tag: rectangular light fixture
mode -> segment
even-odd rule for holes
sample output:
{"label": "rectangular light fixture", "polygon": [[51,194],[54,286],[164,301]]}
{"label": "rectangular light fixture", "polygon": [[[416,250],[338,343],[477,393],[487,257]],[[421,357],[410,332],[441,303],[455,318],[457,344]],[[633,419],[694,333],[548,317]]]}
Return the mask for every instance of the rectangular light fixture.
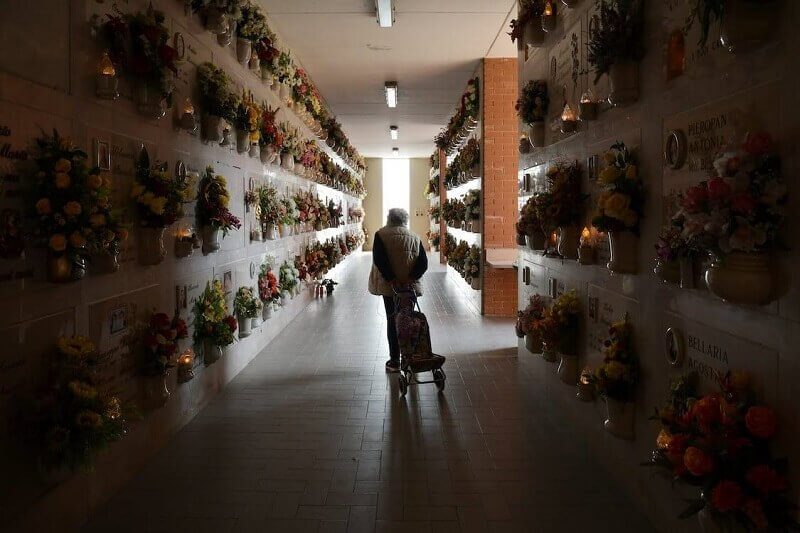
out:
{"label": "rectangular light fixture", "polygon": [[398,101],[398,86],[397,82],[391,81],[385,83],[386,102],[389,108],[396,108]]}
{"label": "rectangular light fixture", "polygon": [[385,28],[392,27],[394,20],[394,11],[393,0],[375,0],[377,21],[380,27]]}
{"label": "rectangular light fixture", "polygon": [[397,140],[399,137],[399,132],[398,127],[393,125],[394,126],[390,126],[390,136],[392,140]]}

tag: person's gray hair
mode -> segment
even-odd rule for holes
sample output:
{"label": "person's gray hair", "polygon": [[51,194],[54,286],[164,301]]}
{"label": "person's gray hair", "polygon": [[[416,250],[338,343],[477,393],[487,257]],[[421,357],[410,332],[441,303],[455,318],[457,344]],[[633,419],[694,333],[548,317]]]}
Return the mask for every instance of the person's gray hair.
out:
{"label": "person's gray hair", "polygon": [[402,226],[407,225],[409,220],[409,216],[408,212],[404,209],[400,208],[392,208],[388,210],[387,220],[387,224],[395,226]]}

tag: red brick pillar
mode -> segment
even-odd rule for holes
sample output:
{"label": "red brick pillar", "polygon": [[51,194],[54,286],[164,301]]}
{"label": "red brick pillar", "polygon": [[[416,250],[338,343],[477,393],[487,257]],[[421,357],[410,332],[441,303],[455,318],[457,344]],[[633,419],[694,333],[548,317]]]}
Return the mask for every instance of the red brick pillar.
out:
{"label": "red brick pillar", "polygon": [[[482,196],[483,242],[484,254],[487,249],[498,248],[516,248],[515,231],[514,227],[518,214],[517,200],[518,186],[518,123],[515,106],[518,95],[518,67],[516,58],[485,58],[484,63],[481,92],[483,116],[482,124],[481,147],[483,171]],[[514,317],[517,310],[517,277],[514,269],[493,269],[486,266],[482,294],[484,315]]]}

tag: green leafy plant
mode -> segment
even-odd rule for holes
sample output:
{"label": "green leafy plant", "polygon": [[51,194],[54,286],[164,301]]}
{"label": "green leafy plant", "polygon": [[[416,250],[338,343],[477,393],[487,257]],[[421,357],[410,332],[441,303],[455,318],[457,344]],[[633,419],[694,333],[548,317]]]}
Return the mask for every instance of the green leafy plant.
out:
{"label": "green leafy plant", "polygon": [[587,57],[588,63],[593,66],[595,74],[595,84],[602,75],[608,73],[612,65],[616,63],[640,61],[645,56],[644,35],[644,14],[640,0],[602,0],[600,5],[599,22],[596,31],[590,34]]}
{"label": "green leafy plant", "polygon": [[266,16],[258,5],[251,3],[245,3],[241,9],[241,16],[237,25],[237,34],[239,38],[245,39],[250,41],[257,42],[271,35],[267,22]]}
{"label": "green leafy plant", "polygon": [[234,299],[234,312],[239,319],[245,319],[254,318],[258,316],[261,310],[261,301],[256,297],[252,288],[243,286],[239,288]]}
{"label": "green leafy plant", "polygon": [[200,98],[202,108],[206,113],[220,117],[231,123],[235,121],[239,97],[233,89],[231,80],[223,70],[209,62],[200,65],[197,70],[197,79],[201,100]]}

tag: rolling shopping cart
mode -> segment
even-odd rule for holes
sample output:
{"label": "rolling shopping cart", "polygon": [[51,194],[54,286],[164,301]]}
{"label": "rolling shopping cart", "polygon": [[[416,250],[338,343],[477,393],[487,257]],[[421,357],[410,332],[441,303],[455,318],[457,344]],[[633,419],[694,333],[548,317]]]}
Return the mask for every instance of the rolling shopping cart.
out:
{"label": "rolling shopping cart", "polygon": [[[440,392],[444,390],[446,377],[445,373],[442,367],[447,358],[433,353],[431,347],[429,327],[425,316],[420,309],[416,294],[412,288],[395,289],[395,321],[401,356],[401,372],[399,376],[400,393],[404,396],[411,385],[434,383]],[[420,381],[417,375],[431,371],[433,379],[426,381]]]}

